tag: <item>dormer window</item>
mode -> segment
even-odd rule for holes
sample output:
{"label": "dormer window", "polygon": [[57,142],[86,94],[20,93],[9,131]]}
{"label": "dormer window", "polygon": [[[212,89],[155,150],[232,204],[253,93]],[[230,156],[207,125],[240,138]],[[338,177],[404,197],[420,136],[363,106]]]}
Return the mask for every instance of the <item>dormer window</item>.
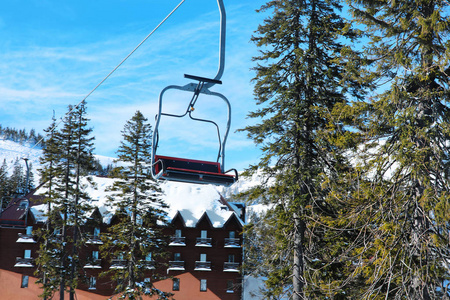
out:
{"label": "dormer window", "polygon": [[19,205],[19,208],[22,209],[27,209],[28,207],[28,200],[22,200]]}

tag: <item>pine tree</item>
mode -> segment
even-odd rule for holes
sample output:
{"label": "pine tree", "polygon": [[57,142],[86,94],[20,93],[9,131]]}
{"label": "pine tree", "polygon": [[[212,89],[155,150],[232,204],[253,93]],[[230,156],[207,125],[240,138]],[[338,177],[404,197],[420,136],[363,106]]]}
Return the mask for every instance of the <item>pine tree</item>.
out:
{"label": "pine tree", "polygon": [[61,159],[61,154],[59,148],[59,141],[54,131],[56,123],[54,118],[51,124],[45,131],[47,136],[40,161],[41,167],[39,170],[42,184],[46,191],[44,203],[47,204],[46,221],[45,227],[37,233],[40,238],[43,242],[40,245],[39,254],[36,260],[37,269],[35,273],[39,279],[37,283],[42,285],[43,292],[40,296],[44,299],[52,299],[54,295],[59,289],[60,277],[60,270],[59,265],[62,255],[62,243],[59,231],[62,225],[60,215],[58,214],[59,208],[55,206],[62,195],[56,192],[56,187],[58,181],[64,173],[59,163]]}
{"label": "pine tree", "polygon": [[[85,187],[81,180],[83,175],[87,175],[87,171],[93,169],[93,137],[89,137],[93,129],[87,128],[86,108],[84,102],[76,107],[69,106],[69,110],[64,119],[64,125],[60,131],[54,131],[54,121],[48,130],[51,136],[46,142],[44,157],[41,161],[42,166],[41,173],[46,182],[48,211],[47,216],[47,225],[43,233],[45,243],[40,250],[42,255],[39,262],[41,267],[38,272],[42,277],[43,290],[42,298],[51,297],[58,288],[54,281],[59,281],[59,298],[63,300],[66,289],[70,291],[70,300],[74,299],[74,292],[80,280],[80,265],[83,263],[79,260],[78,253],[79,248],[82,243],[82,233],[79,226],[86,221],[86,212],[92,210],[88,196],[84,191]],[[59,232],[57,237],[54,236],[55,229]]]}
{"label": "pine tree", "polygon": [[359,98],[358,83],[354,80],[355,64],[348,57],[356,55],[343,41],[354,36],[353,32],[339,15],[341,8],[340,2],[316,0],[308,1],[283,0],[269,2],[261,7],[260,12],[273,11],[272,15],[265,20],[252,39],[260,48],[261,55],[253,59],[257,61],[254,93],[260,109],[248,115],[252,118],[262,119],[260,123],[245,128],[249,136],[263,149],[263,156],[258,165],[252,166],[246,171],[251,174],[261,169],[266,182],[249,192],[250,199],[263,199],[271,208],[259,222],[248,227],[255,238],[262,237],[271,239],[270,246],[262,244],[256,247],[260,252],[260,272],[267,277],[265,297],[272,299],[286,293],[293,299],[301,299],[335,297],[340,291],[335,286],[344,263],[338,259],[345,249],[344,235],[327,235],[327,227],[320,221],[336,217],[338,208],[329,203],[330,186],[342,173],[349,172],[350,166],[342,152],[351,145],[352,134],[345,131],[344,124],[333,113],[336,106],[347,107],[346,94],[352,94]]}
{"label": "pine tree", "polygon": [[[142,299],[142,295],[158,295],[159,299],[167,299],[169,294],[156,289],[152,284],[153,280],[158,278],[156,274],[151,273],[150,268],[166,255],[166,239],[162,233],[161,227],[166,221],[165,205],[161,197],[161,191],[158,185],[151,177],[149,171],[152,130],[145,117],[138,110],[135,115],[126,123],[122,132],[123,140],[118,151],[118,159],[124,166],[119,169],[117,173],[119,177],[115,183],[112,190],[116,192],[109,200],[111,207],[116,210],[115,219],[104,238],[104,244],[101,248],[104,255],[114,259],[121,258],[126,262],[123,269],[119,268],[112,269],[105,274],[112,277],[116,284],[116,293],[120,294],[119,299]],[[144,279],[150,277],[150,281]]]}
{"label": "pine tree", "polygon": [[364,1],[349,1],[355,20],[359,21],[370,40],[364,49],[369,62],[366,80],[372,83],[384,83],[381,89],[373,93],[372,97],[359,104],[363,109],[361,132],[365,135],[365,142],[361,149],[359,163],[361,167],[360,182],[360,192],[354,195],[352,206],[354,216],[363,225],[355,254],[359,259],[357,273],[364,278],[366,285],[361,291],[360,299],[449,299],[449,223],[450,219],[449,152],[450,117],[449,102],[449,77],[450,65],[448,60],[450,27],[449,6],[448,1]]}
{"label": "pine tree", "polygon": [[9,193],[8,184],[9,180],[8,175],[8,167],[6,161],[6,159],[4,159],[2,164],[0,168],[0,204],[1,202],[0,212],[1,214],[2,209],[8,204],[9,200]]}

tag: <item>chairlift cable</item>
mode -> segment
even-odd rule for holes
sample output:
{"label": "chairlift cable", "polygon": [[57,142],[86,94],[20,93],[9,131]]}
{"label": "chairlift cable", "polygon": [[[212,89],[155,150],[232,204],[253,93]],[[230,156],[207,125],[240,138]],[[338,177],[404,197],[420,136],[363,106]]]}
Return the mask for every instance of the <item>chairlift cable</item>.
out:
{"label": "chairlift cable", "polygon": [[[81,101],[68,112],[64,116],[64,117],[70,114],[89,97],[92,93],[110,77],[128,58],[157,30],[186,0],[182,0],[156,27],[129,53],[120,63],[91,90]],[[48,134],[43,137],[32,146],[28,151],[27,156],[28,156],[30,152],[44,140],[44,139]],[[55,125],[49,132],[53,132],[63,121],[63,117],[60,117],[60,120]]]}
{"label": "chairlift cable", "polygon": [[[70,114],[89,97],[92,93],[110,77],[129,57],[158,29],[186,0],[182,0],[162,21],[142,40],[123,60],[106,76],[75,106],[68,112],[64,116],[64,117]],[[50,129],[50,131],[39,140],[30,148],[26,151],[23,159],[29,157],[30,152],[40,144],[41,144],[45,137],[54,131],[63,121],[63,117],[60,117],[58,122]],[[8,166],[5,172],[9,172],[12,168],[12,166]],[[1,207],[0,210],[1,212]]]}

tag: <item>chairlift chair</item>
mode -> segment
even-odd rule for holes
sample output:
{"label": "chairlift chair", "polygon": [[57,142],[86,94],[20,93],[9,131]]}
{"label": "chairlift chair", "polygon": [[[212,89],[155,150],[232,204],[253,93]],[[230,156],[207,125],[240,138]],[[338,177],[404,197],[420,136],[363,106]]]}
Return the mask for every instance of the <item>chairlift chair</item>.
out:
{"label": "chairlift chair", "polygon": [[[216,84],[222,84],[220,80],[224,69],[225,37],[226,17],[223,0],[217,0],[221,18],[220,27],[219,66],[218,72],[214,79],[184,74],[185,78],[196,81],[198,83],[190,83],[184,86],[170,85],[162,90],[159,97],[159,107],[154,130],[152,149],[152,174],[153,178],[161,180],[184,182],[196,184],[210,184],[224,186],[229,186],[238,180],[238,173],[235,168],[225,171],[225,146],[230,127],[231,119],[231,105],[227,98],[223,95],[209,90]],[[219,150],[216,162],[166,156],[157,154],[159,136],[158,132],[160,121],[162,116],[168,117],[181,118],[188,116],[191,120],[212,124],[216,127],[219,139]],[[196,118],[192,114],[198,98],[201,94],[209,95],[223,100],[227,106],[227,121],[224,135],[222,140],[218,124],[212,120]],[[177,90],[191,93],[192,97],[184,114],[178,115],[163,112],[163,96],[169,90]]]}

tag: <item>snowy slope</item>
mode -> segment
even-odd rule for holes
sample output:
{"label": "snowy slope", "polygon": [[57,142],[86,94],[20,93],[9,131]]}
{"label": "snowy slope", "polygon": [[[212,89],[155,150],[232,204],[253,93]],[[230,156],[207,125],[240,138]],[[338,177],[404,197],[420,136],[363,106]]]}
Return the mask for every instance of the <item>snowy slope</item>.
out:
{"label": "snowy slope", "polygon": [[25,171],[25,162],[21,159],[28,158],[28,163],[32,166],[32,170],[35,176],[37,175],[37,169],[39,166],[39,158],[43,151],[39,148],[31,148],[31,146],[24,146],[12,141],[6,140],[0,138],[0,164],[3,164],[4,159],[9,167],[9,172],[12,172],[14,162],[18,159],[22,161]]}

